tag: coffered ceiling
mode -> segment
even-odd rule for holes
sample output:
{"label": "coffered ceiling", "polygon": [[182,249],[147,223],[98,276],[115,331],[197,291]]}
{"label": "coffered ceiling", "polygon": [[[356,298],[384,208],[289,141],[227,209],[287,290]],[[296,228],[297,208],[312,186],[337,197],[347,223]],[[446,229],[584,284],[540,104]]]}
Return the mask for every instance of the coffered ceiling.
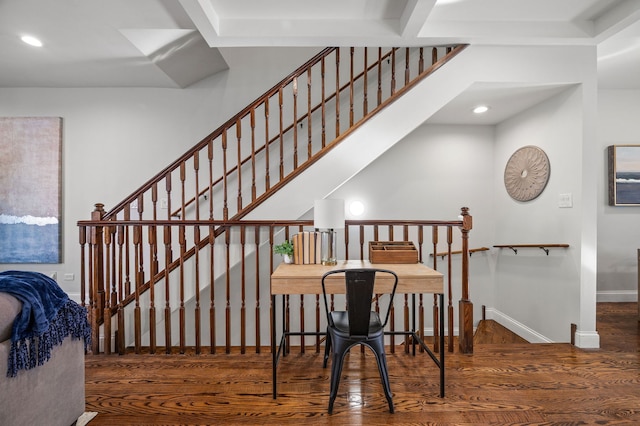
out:
{"label": "coffered ceiling", "polygon": [[[598,45],[599,86],[605,88],[640,89],[640,0],[298,0],[0,0],[0,87],[153,87],[184,88],[204,78],[233,66],[229,59],[242,50],[248,54],[254,49],[280,49],[290,47],[308,47],[311,55],[325,46],[411,46],[456,43],[507,45]],[[26,33],[40,38],[44,45],[39,49],[25,44],[19,38]],[[512,88],[521,98],[526,88]],[[532,91],[539,97],[544,95],[538,88]]]}

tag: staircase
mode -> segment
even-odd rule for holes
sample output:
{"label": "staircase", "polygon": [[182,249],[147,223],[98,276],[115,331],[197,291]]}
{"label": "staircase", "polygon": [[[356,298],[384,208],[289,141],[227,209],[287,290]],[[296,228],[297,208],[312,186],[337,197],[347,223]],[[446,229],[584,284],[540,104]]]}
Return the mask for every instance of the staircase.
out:
{"label": "staircase", "polygon": [[[107,212],[98,203],[90,221],[79,222],[82,259],[82,301],[88,298],[94,333],[94,354],[100,351],[99,342],[104,335],[104,351],[110,353],[112,329],[120,354],[131,339],[138,352],[146,339],[152,353],[156,350],[156,327],[164,328],[164,349],[170,353],[172,336],[179,335],[181,352],[188,344],[186,334],[186,303],[194,302],[195,347],[201,347],[201,298],[209,288],[209,338],[214,352],[216,345],[215,324],[217,317],[214,293],[216,285],[221,285],[226,291],[225,317],[227,353],[232,345],[231,325],[237,311],[244,322],[246,311],[243,286],[240,307],[230,306],[235,293],[234,276],[240,273],[244,284],[245,262],[253,253],[268,252],[273,265],[272,247],[276,239],[289,239],[289,233],[310,225],[306,222],[282,221],[274,228],[275,221],[283,217],[283,207],[295,218],[300,217],[310,208],[313,198],[321,198],[404,136],[401,132],[385,138],[375,116],[386,113],[397,114],[393,107],[417,86],[467,46],[424,48],[327,48],[304,64]],[[314,175],[314,166],[322,160],[337,170],[321,180]],[[282,199],[280,193],[285,186],[306,196]],[[260,297],[256,294],[256,329],[260,333]],[[346,155],[340,150],[349,145],[357,147],[358,156]],[[258,294],[262,266],[255,265],[256,290]],[[417,125],[408,120],[406,134]],[[454,221],[441,226],[461,226],[461,222]],[[310,185],[315,189],[313,195],[303,189]],[[172,317],[177,314],[180,324],[175,327]],[[257,334],[254,344],[259,349],[261,338]],[[247,251],[247,237],[255,242]],[[389,225],[388,238],[393,240],[393,231]],[[156,317],[156,309],[165,313]],[[142,310],[148,319],[142,320]]]}

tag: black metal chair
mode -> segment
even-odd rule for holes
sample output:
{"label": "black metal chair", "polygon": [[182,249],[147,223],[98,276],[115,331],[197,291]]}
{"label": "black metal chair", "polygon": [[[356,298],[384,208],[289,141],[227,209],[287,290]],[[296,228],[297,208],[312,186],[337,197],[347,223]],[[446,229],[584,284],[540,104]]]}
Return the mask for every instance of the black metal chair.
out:
{"label": "black metal chair", "polygon": [[[393,271],[374,268],[364,268],[362,269],[349,269],[333,270],[324,274],[322,278],[322,284],[326,314],[328,323],[323,367],[326,367],[330,351],[333,351],[332,367],[330,383],[330,398],[328,408],[329,415],[333,410],[333,406],[338,390],[345,355],[349,352],[350,348],[356,345],[364,345],[370,348],[374,354],[377,362],[383,388],[389,407],[390,412],[394,413],[394,409],[389,382],[384,339],[384,329],[388,321],[398,281],[398,277]],[[326,283],[327,277],[339,273],[345,273],[346,297],[346,311],[330,311],[327,296]],[[390,274],[393,284],[383,321],[378,313],[372,310],[372,305],[375,280],[378,273]]]}

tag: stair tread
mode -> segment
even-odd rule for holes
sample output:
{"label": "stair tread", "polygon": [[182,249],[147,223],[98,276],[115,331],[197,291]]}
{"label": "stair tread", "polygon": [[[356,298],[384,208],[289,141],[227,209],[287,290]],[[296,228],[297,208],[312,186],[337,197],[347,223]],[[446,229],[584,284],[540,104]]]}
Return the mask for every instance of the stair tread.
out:
{"label": "stair tread", "polygon": [[474,344],[495,344],[518,343],[530,343],[520,336],[493,320],[481,320],[479,323],[474,336]]}

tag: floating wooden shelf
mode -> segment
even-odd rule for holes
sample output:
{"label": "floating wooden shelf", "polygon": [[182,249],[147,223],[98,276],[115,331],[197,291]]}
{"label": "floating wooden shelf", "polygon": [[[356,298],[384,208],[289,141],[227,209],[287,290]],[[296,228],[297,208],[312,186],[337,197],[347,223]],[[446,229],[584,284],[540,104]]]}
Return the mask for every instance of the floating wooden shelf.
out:
{"label": "floating wooden shelf", "polygon": [[545,251],[546,255],[549,255],[549,248],[568,248],[570,244],[510,244],[508,245],[495,245],[492,247],[499,248],[508,248],[514,251],[515,255],[518,253],[517,248],[537,248],[541,249]]}
{"label": "floating wooden shelf", "polygon": [[[468,250],[470,257],[473,253],[477,252],[482,251],[487,251],[490,249],[486,247],[479,247],[481,248],[476,248],[470,249]],[[449,252],[438,252],[434,254],[436,255],[434,256],[439,256],[443,258],[449,254]],[[461,254],[462,252],[461,250],[457,250],[455,251],[451,251],[451,255],[456,254]],[[435,255],[431,252],[430,257],[432,257]]]}

